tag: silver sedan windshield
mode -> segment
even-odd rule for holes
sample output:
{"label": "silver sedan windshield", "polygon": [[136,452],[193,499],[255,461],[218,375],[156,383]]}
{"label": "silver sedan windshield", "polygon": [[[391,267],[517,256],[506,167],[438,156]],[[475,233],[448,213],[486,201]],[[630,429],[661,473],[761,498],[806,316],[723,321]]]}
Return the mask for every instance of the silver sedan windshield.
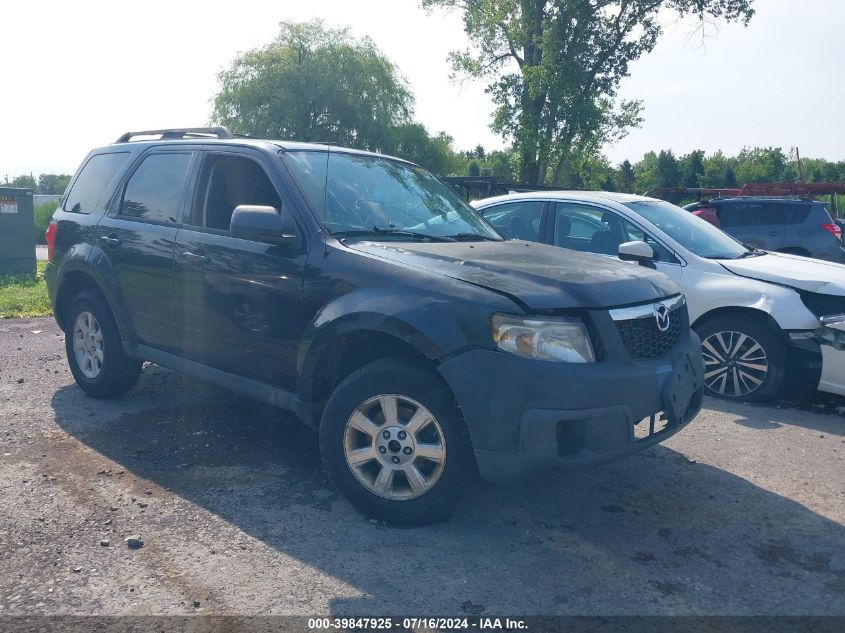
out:
{"label": "silver sedan windshield", "polygon": [[639,200],[623,203],[630,209],[650,222],[694,254],[707,259],[735,259],[748,253],[749,249],[723,231],[704,220],[681,208],[667,202],[656,200]]}

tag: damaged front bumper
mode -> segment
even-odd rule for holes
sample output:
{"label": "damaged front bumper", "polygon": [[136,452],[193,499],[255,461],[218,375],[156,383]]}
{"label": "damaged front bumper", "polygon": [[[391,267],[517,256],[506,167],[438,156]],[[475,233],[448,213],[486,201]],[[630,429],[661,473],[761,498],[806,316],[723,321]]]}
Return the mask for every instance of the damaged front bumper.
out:
{"label": "damaged front bumper", "polygon": [[815,330],[790,332],[789,337],[795,348],[821,354],[821,371],[817,388],[821,391],[845,396],[845,314],[827,316],[820,318],[820,327]]}

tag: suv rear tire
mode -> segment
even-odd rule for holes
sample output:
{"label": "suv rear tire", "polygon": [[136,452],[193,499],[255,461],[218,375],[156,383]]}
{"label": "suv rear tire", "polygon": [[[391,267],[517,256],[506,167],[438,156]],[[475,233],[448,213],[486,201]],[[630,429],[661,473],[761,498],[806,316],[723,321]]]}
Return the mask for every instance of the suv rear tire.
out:
{"label": "suv rear tire", "polygon": [[450,392],[435,375],[403,359],[388,358],[373,362],[356,371],[340,383],[330,397],[323,413],[320,429],[320,448],[325,467],[336,486],[353,505],[366,514],[386,521],[416,524],[432,523],[445,518],[476,470],[468,433]]}
{"label": "suv rear tire", "polygon": [[119,329],[111,311],[102,294],[95,291],[86,291],[75,297],[66,311],[65,344],[70,369],[77,384],[89,396],[100,399],[116,398],[132,388],[136,384],[142,368],[142,362],[128,357],[124,354]]}
{"label": "suv rear tire", "polygon": [[760,319],[744,315],[722,315],[711,318],[695,328],[702,342],[702,351],[705,363],[705,390],[708,395],[731,400],[760,401],[770,400],[779,391],[784,379],[786,363],[786,349],[783,341],[771,327]]}

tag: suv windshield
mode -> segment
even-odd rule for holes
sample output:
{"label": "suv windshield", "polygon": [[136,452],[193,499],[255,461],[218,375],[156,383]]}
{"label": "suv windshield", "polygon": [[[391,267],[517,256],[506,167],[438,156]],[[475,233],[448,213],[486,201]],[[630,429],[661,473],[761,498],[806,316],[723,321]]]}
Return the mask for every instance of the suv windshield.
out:
{"label": "suv windshield", "polygon": [[706,221],[681,208],[667,202],[656,200],[625,202],[626,206],[656,226],[680,244],[696,255],[710,259],[736,259],[752,252],[738,241]]}
{"label": "suv windshield", "polygon": [[331,151],[302,150],[283,152],[283,157],[309,203],[328,232],[335,236],[388,235],[405,239],[425,239],[429,236],[436,239],[501,240],[498,234],[450,189],[422,168],[391,159]]}

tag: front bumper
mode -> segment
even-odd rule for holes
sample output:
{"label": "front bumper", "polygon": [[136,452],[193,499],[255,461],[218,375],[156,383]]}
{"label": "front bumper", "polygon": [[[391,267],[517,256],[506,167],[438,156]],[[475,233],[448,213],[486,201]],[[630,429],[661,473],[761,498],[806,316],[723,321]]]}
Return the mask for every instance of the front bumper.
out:
{"label": "front bumper", "polygon": [[[792,344],[792,349],[812,359],[820,357],[820,367],[816,367],[813,373],[813,381],[817,389],[824,392],[845,396],[845,331],[823,325],[816,330],[790,332],[789,337]],[[839,320],[842,315],[835,315],[832,319]]]}
{"label": "front bumper", "polygon": [[[616,459],[663,441],[688,424],[701,409],[704,369],[698,336],[690,331],[665,357],[655,361],[635,361],[616,353],[594,364],[573,364],[536,361],[493,350],[476,349],[447,360],[439,366],[440,373],[451,387],[464,416],[473,444],[479,469],[485,480],[503,482],[552,468],[569,468]],[[665,428],[642,439],[635,437],[635,424],[662,411],[666,419]]]}

